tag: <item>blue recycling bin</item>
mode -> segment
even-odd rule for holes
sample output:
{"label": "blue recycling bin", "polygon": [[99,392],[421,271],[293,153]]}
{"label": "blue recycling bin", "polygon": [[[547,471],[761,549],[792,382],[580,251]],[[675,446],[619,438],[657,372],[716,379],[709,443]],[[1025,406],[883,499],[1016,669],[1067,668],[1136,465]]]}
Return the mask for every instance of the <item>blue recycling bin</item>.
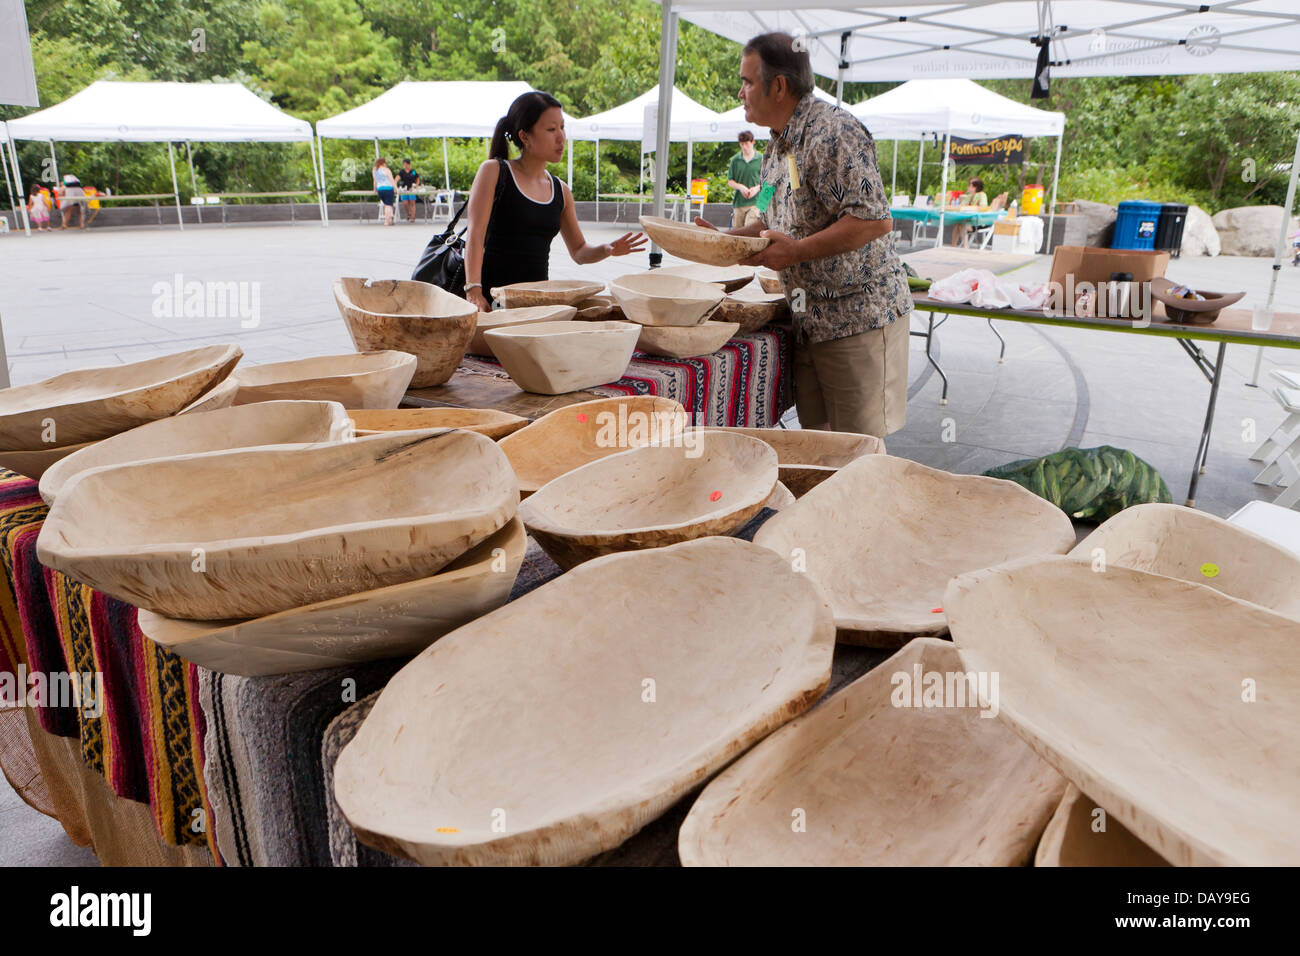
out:
{"label": "blue recycling bin", "polygon": [[1118,207],[1118,212],[1114,227],[1111,249],[1154,250],[1157,227],[1162,211],[1162,205],[1156,202],[1141,200],[1122,201]]}

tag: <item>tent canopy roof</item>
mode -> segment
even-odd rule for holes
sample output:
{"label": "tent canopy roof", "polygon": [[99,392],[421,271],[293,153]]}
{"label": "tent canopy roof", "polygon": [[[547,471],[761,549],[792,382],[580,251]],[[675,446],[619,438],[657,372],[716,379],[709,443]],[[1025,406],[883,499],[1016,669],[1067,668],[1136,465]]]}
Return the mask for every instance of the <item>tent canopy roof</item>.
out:
{"label": "tent canopy roof", "polygon": [[[493,135],[498,120],[505,116],[516,97],[533,90],[528,83],[520,81],[403,81],[367,103],[317,123],[317,131],[321,137],[360,139],[404,139],[410,137],[465,137],[488,138]],[[566,126],[576,122],[566,114]]]}
{"label": "tent canopy roof", "polygon": [[[845,81],[895,81],[913,78],[965,78],[1034,77],[1038,50],[1031,39],[1049,30],[1053,77],[1252,72],[1300,69],[1300,10],[1294,0],[1209,0],[1204,4],[1171,0],[952,0],[948,3],[917,0],[814,0],[798,8],[788,0],[672,0],[672,9],[691,22],[740,43],[759,33],[778,30],[806,36],[815,72],[826,77],[838,76],[841,34],[849,32]],[[1040,7],[1046,14],[1045,24],[1039,21]]]}
{"label": "tent canopy roof", "polygon": [[309,141],[312,137],[311,124],[286,114],[237,83],[205,83],[98,81],[54,106],[8,122],[13,139],[85,142],[239,141]]}
{"label": "tent canopy roof", "polygon": [[[748,130],[758,139],[770,139],[770,129],[745,121],[744,106],[740,105],[721,114],[718,130],[720,139],[735,139],[741,130]],[[835,96],[818,87],[814,87],[814,94],[817,98],[835,104]]]}
{"label": "tent canopy roof", "polygon": [[[646,106],[658,106],[659,88],[654,86],[644,94],[611,109],[585,118],[567,121],[566,128],[569,138],[575,140],[641,140]],[[721,115],[705,107],[674,86],[671,105],[671,141],[682,142],[689,140],[710,141],[729,138],[729,135],[719,135]]]}
{"label": "tent canopy roof", "polygon": [[1002,96],[968,79],[916,79],[849,108],[877,139],[918,139],[931,134],[950,132],[955,136],[973,138],[1015,134],[1030,136],[1060,136],[1064,129],[1065,117],[1063,113],[1035,109]]}

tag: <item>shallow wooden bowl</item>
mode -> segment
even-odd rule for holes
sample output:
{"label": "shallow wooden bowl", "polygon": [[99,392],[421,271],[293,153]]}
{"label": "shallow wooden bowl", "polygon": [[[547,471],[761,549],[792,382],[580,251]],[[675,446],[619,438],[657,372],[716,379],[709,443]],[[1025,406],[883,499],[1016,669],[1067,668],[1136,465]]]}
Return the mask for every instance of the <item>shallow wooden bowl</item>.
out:
{"label": "shallow wooden bowl", "polygon": [[732,432],[758,438],[770,444],[777,453],[781,480],[797,499],[852,461],[869,454],[886,454],[885,440],[864,434],[830,432],[818,429],[746,428],[708,427],[709,431]]}
{"label": "shallow wooden bowl", "polygon": [[577,310],[574,306],[538,306],[527,308],[498,309],[494,311],[477,313],[476,326],[467,351],[477,355],[493,355],[485,336],[486,331],[534,323],[556,321],[569,321],[575,317]]}
{"label": "shallow wooden bowl", "polygon": [[547,281],[517,283],[491,289],[490,294],[501,307],[506,309],[535,307],[552,305],[575,306],[580,302],[603,291],[604,283],[581,280],[545,280]]}
{"label": "shallow wooden bowl", "polygon": [[770,244],[770,239],[730,235],[722,231],[652,216],[641,216],[638,221],[648,237],[665,252],[689,261],[716,266],[735,266],[742,260],[760,252]]}
{"label": "shallow wooden bowl", "polygon": [[128,603],[172,617],[200,620],[256,617],[431,575],[506,524],[518,503],[517,486],[503,454],[491,440],[471,432],[450,430],[383,434],[334,444],[262,447],[157,460],[83,472],[64,486],[42,527],[36,550],[42,563]]}
{"label": "shallow wooden bowl", "polygon": [[139,612],[139,625],[145,636],[185,659],[210,670],[242,676],[259,676],[341,666],[372,660],[417,654],[439,637],[505,604],[525,555],[527,539],[522,522],[515,518],[433,576],[348,595],[246,621],[192,621],[165,617],[149,611]]}
{"label": "shallow wooden bowl", "polygon": [[488,344],[502,367],[522,390],[542,394],[560,394],[607,384],[622,377],[635,349],[640,326],[629,322],[590,322],[569,321],[537,323],[488,331],[484,334]]}
{"label": "shallow wooden bowl", "polygon": [[336,303],[358,352],[393,350],[416,356],[416,367],[409,387],[422,388],[445,384],[457,368],[474,332],[478,308],[466,300],[429,283],[404,280],[345,277],[334,280],[333,290]]}
{"label": "shallow wooden bowl", "polygon": [[1066,792],[1042,836],[1035,854],[1034,866],[1041,867],[1166,867],[1170,864],[1135,837],[1122,823],[1108,815],[1072,784],[1067,787]]}
{"label": "shallow wooden bowl", "polygon": [[761,267],[756,270],[756,278],[763,293],[771,294],[783,294],[783,288],[779,273],[774,270]]}
{"label": "shallow wooden bowl", "polygon": [[203,395],[182,409],[176,414],[188,414],[222,409],[232,406],[239,390],[238,382],[232,378],[228,376]]}
{"label": "shallow wooden bowl", "polygon": [[1088,563],[1063,556],[1022,560],[960,576],[949,585],[944,602],[952,633],[966,669],[1000,673],[1000,718],[1081,790],[1093,798],[1146,845],[1174,865],[1300,865],[1300,749],[1293,744],[1300,717],[1300,622],[1198,584],[1113,566],[1099,573]]}
{"label": "shallow wooden bowl", "polygon": [[739,293],[725,297],[719,307],[718,316],[724,320],[738,323],[742,334],[756,331],[770,322],[791,317],[789,305],[783,293],[772,294],[746,289]]}
{"label": "shallow wooden bowl", "polygon": [[1070,556],[1101,566],[1119,566],[1202,584],[1300,620],[1300,555],[1218,517],[1175,504],[1151,503],[1129,507],[1106,521],[1072,550]]}
{"label": "shallow wooden bowl", "polygon": [[655,272],[629,274],[610,282],[609,287],[628,319],[646,326],[663,326],[686,327],[703,324],[715,313],[724,296],[720,288],[711,284]]}
{"label": "shallow wooden bowl", "polygon": [[377,409],[397,407],[408,389],[417,364],[416,356],[392,350],[318,357],[243,367],[234,374],[240,388],[233,404],[241,405],[274,400],[300,400],[335,401],[347,408]]}
{"label": "shallow wooden bowl", "polygon": [[778,479],[776,455],[769,445],[747,436],[718,434],[690,428],[665,444],[644,446],[604,457],[560,476],[523,501],[519,513],[531,535],[556,563],[567,569],[595,557],[616,552],[660,547],[705,536],[728,534],[757,514],[774,490]]}
{"label": "shallow wooden bowl", "polygon": [[32,450],[0,450],[0,466],[30,479],[40,481],[48,470],[64,459],[82,450],[92,447],[96,442],[86,442],[69,446]]}
{"label": "shallow wooden bowl", "polygon": [[[392,678],[334,768],[334,794],[361,842],[429,865],[574,864],[619,845],[747,748],[816,701],[829,681],[834,627],[818,590],[784,560],[742,540],[711,538],[647,552],[614,555],[592,561],[440,639]],[[729,600],[718,600],[719,582],[726,582]]]}
{"label": "shallow wooden bowl", "polygon": [[[1065,789],[1067,782],[985,707],[968,683],[955,684],[952,699],[931,698],[937,706],[924,706],[925,675],[939,674],[940,684],[963,668],[952,644],[931,638],[912,641],[895,655],[758,744],[709,784],[694,804],[679,831],[679,856],[685,866],[1016,866],[1027,864]],[[795,829],[792,808],[803,810],[804,828]]]}
{"label": "shallow wooden bowl", "polygon": [[754,276],[754,268],[740,266],[722,267],[697,264],[666,267],[657,270],[662,274],[671,275],[716,285],[722,288],[723,292],[729,294],[751,282]]}
{"label": "shallow wooden bowl", "polygon": [[40,494],[47,504],[52,505],[65,485],[74,477],[93,468],[108,467],[136,462],[258,446],[339,441],[348,437],[350,423],[344,409],[335,402],[267,402],[218,410],[199,415],[180,415],[147,424],[96,443],[62,460],[47,470],[40,480]]}
{"label": "shallow wooden bowl", "polygon": [[102,439],[145,423],[173,415],[213,389],[215,385],[230,375],[243,353],[237,345],[212,345],[151,359],[115,366],[87,368],[64,373],[41,382],[0,390],[0,448],[33,451],[46,451]]}
{"label": "shallow wooden bowl", "polygon": [[574,318],[584,321],[626,321],[627,317],[613,296],[602,294],[585,299],[576,306],[577,312]]}
{"label": "shallow wooden bowl", "polygon": [[792,506],[765,523],[753,540],[789,558],[797,548],[810,576],[822,587],[835,611],[840,642],[894,648],[915,637],[941,635],[947,630],[942,597],[948,581],[955,575],[1022,556],[1065,553],[1076,541],[1072,523],[1060,509],[1013,483],[999,479],[951,474],[883,454],[870,454],[853,461],[809,491]]}
{"label": "shallow wooden bowl", "polygon": [[669,440],[684,430],[689,419],[682,405],[671,399],[653,396],[619,396],[574,404],[547,414],[499,442],[516,475],[522,495],[527,496],[561,475],[597,459],[656,441]]}
{"label": "shallow wooden bowl", "polygon": [[739,331],[737,323],[708,321],[698,326],[687,327],[657,326],[642,326],[638,340],[637,349],[648,354],[673,358],[682,358],[709,355],[717,351]]}
{"label": "shallow wooden bowl", "polygon": [[457,428],[480,433],[496,441],[528,425],[528,419],[493,409],[440,408],[410,408],[375,410],[348,410],[347,414],[355,426],[357,435],[363,435],[433,428]]}

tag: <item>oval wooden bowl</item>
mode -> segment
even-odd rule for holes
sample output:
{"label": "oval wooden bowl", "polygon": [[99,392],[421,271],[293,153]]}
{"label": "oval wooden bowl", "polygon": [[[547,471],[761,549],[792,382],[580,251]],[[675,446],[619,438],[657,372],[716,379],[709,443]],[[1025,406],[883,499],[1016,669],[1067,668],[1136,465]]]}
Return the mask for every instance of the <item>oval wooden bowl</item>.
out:
{"label": "oval wooden bowl", "polygon": [[1170,864],[1135,837],[1122,823],[1107,814],[1072,784],[1066,787],[1066,792],[1042,836],[1035,855],[1034,865],[1042,867],[1166,867]]}
{"label": "oval wooden bowl", "polygon": [[40,493],[46,504],[52,505],[66,484],[77,475],[94,468],[109,467],[136,462],[258,446],[340,441],[349,436],[350,422],[343,408],[336,403],[318,402],[267,402],[253,405],[221,409],[200,416],[190,415],[178,416],[147,424],[104,440],[62,460],[49,469],[40,480]]}
{"label": "oval wooden bowl", "polygon": [[709,355],[717,351],[739,331],[737,323],[708,321],[699,326],[687,327],[670,327],[643,326],[638,339],[637,350],[652,355],[675,358],[682,358]]}
{"label": "oval wooden bowl", "polygon": [[[958,652],[946,641],[919,638],[809,712],[767,737],[709,784],[694,804],[680,829],[678,847],[684,866],[1018,866],[1027,864],[1065,789],[1067,782],[1007,727],[982,710],[976,692],[936,702],[963,706],[923,706],[924,675],[961,673]],[[791,808],[802,809],[806,827],[796,830]]]}
{"label": "oval wooden bowl", "polygon": [[763,507],[775,511],[779,511],[794,504],[796,500],[794,496],[782,482],[778,481],[772,493],[764,503]]}
{"label": "oval wooden bowl", "polygon": [[467,351],[477,355],[493,355],[485,336],[486,331],[542,322],[574,320],[577,310],[574,306],[539,306],[527,308],[500,309],[489,312],[478,313],[474,333]]}
{"label": "oval wooden bowl", "polygon": [[558,305],[575,306],[580,302],[603,291],[605,284],[583,280],[544,280],[546,281],[518,283],[491,289],[490,294],[500,307],[508,309]]}
{"label": "oval wooden bowl", "polygon": [[[237,345],[214,345],[118,366],[86,368],[64,373],[38,383],[0,390],[0,448],[39,451],[81,444],[105,438],[144,423],[173,415],[211,390],[232,372],[243,353]],[[53,441],[47,442],[47,421],[53,424]]]}
{"label": "oval wooden bowl", "polygon": [[485,332],[486,340],[503,369],[522,390],[542,394],[560,394],[607,384],[620,379],[626,370],[635,348],[640,327],[631,322],[590,322],[569,321],[536,323]]}
{"label": "oval wooden bowl", "polygon": [[213,671],[252,677],[342,666],[372,660],[416,654],[447,633],[501,606],[508,598],[525,554],[527,539],[521,520],[516,518],[432,576],[340,597],[246,621],[191,621],[165,617],[149,611],[139,612],[139,625],[145,636],[185,659]]}
{"label": "oval wooden bowl", "polygon": [[347,408],[376,409],[397,407],[408,389],[417,364],[416,356],[392,350],[318,357],[243,367],[234,375],[240,387],[233,404],[241,405],[274,400],[300,400],[335,401]]}
{"label": "oval wooden bowl", "polygon": [[529,425],[527,418],[492,409],[441,408],[411,408],[376,410],[348,410],[347,414],[354,424],[358,436],[387,432],[437,428],[457,428],[480,433],[495,441]]}
{"label": "oval wooden bowl", "polygon": [[789,304],[783,294],[758,293],[745,290],[738,294],[726,296],[720,304],[718,314],[722,320],[739,323],[741,333],[746,334],[756,331],[770,322],[791,317]]}
{"label": "oval wooden bowl", "polygon": [[582,321],[627,321],[626,315],[612,295],[597,295],[583,300],[577,305],[575,318]]}
{"label": "oval wooden bowl", "polygon": [[40,481],[48,470],[66,458],[82,450],[92,447],[96,442],[86,442],[75,445],[34,450],[0,450],[0,466],[32,480]]}
{"label": "oval wooden bowl", "polygon": [[547,414],[502,440],[499,446],[507,458],[517,478],[522,496],[527,496],[559,476],[597,459],[656,441],[669,440],[683,431],[689,419],[682,405],[671,399],[653,396],[620,396],[573,404]]}
{"label": "oval wooden bowl", "polygon": [[788,557],[798,548],[810,576],[823,588],[836,615],[840,642],[880,647],[897,647],[914,637],[942,635],[947,629],[942,598],[947,582],[955,575],[1026,555],[1061,554],[1074,545],[1075,535],[1071,521],[1060,509],[1011,482],[987,477],[955,475],[883,454],[870,454],[852,461],[761,527],[754,541]]}
{"label": "oval wooden bowl", "polygon": [[40,562],[126,602],[167,616],[201,620],[256,617],[340,596],[427,577],[503,526],[516,511],[518,490],[503,454],[490,439],[467,431],[449,430],[383,434],[340,443],[265,447],[157,460],[83,472],[62,489],[43,526],[37,545]]}
{"label": "oval wooden bowl", "polygon": [[[430,865],[575,864],[619,845],[755,742],[814,703],[829,681],[834,626],[817,590],[785,560],[740,540],[712,538],[647,552],[613,555],[586,564],[435,642],[390,681],[335,765],[334,790],[339,806],[361,842]],[[727,582],[729,600],[717,600],[719,582]]]}
{"label": "oval wooden bowl", "polygon": [[720,287],[689,279],[648,272],[626,275],[609,283],[610,290],[629,320],[648,326],[688,327],[704,324],[717,309],[724,296]]}
{"label": "oval wooden bowl", "polygon": [[1246,292],[1222,293],[1200,290],[1195,290],[1207,298],[1203,300],[1191,300],[1172,295],[1170,291],[1178,285],[1165,277],[1157,277],[1150,282],[1152,297],[1163,304],[1167,319],[1172,322],[1187,324],[1209,324],[1216,321],[1222,309],[1237,302],[1245,296]]}
{"label": "oval wooden bowl", "polygon": [[199,398],[182,409],[177,414],[188,414],[223,409],[232,406],[239,390],[238,382],[228,376]]}
{"label": "oval wooden bowl", "polygon": [[760,252],[770,244],[769,238],[734,236],[721,231],[653,216],[640,216],[639,224],[652,241],[669,254],[694,262],[717,266],[734,266],[742,260]]}
{"label": "oval wooden bowl", "polygon": [[758,438],[770,444],[777,453],[781,480],[796,498],[801,497],[814,487],[857,458],[872,454],[886,454],[885,441],[879,438],[862,434],[829,432],[818,429],[740,428],[708,427],[708,431],[731,432]]}
{"label": "oval wooden bowl", "polygon": [[663,267],[657,271],[661,274],[675,276],[716,285],[722,288],[723,292],[729,294],[751,282],[754,276],[754,268],[740,266],[722,267],[697,264]]}
{"label": "oval wooden bowl", "polygon": [[693,428],[674,438],[670,444],[644,446],[604,457],[560,476],[523,501],[519,512],[533,538],[565,570],[602,555],[623,551],[655,548],[710,535],[727,535],[757,514],[774,490],[777,480],[776,454],[767,444],[747,436],[710,434]]}
{"label": "oval wooden bowl", "polygon": [[782,294],[784,292],[779,273],[774,270],[768,269],[764,267],[759,267],[756,271],[756,278],[762,291],[767,294]]}
{"label": "oval wooden bowl", "polygon": [[466,300],[429,283],[403,280],[346,277],[336,279],[333,286],[335,301],[358,353],[392,350],[415,355],[416,365],[409,387],[422,388],[445,384],[457,368],[474,332],[478,309]]}
{"label": "oval wooden bowl", "polygon": [[1113,566],[1099,573],[1088,563],[1061,556],[1023,560],[961,576],[950,584],[943,603],[965,668],[1000,673],[1000,717],[1050,763],[1154,851],[1174,865],[1300,865],[1300,750],[1293,742],[1300,715],[1300,623],[1202,585]]}
{"label": "oval wooden bowl", "polygon": [[1129,507],[1106,521],[1072,550],[1069,556],[1092,563],[1100,558],[1108,566],[1119,566],[1202,584],[1300,620],[1300,555],[1213,515],[1173,504],[1153,503]]}

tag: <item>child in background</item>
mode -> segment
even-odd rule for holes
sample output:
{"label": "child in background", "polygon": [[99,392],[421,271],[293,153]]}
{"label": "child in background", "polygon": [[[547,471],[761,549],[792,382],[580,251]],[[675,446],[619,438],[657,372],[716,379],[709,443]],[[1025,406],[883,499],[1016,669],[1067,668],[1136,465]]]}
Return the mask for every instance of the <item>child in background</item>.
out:
{"label": "child in background", "polygon": [[50,231],[50,206],[49,199],[44,190],[37,184],[33,183],[29,194],[28,213],[30,222],[37,227],[38,231]]}

